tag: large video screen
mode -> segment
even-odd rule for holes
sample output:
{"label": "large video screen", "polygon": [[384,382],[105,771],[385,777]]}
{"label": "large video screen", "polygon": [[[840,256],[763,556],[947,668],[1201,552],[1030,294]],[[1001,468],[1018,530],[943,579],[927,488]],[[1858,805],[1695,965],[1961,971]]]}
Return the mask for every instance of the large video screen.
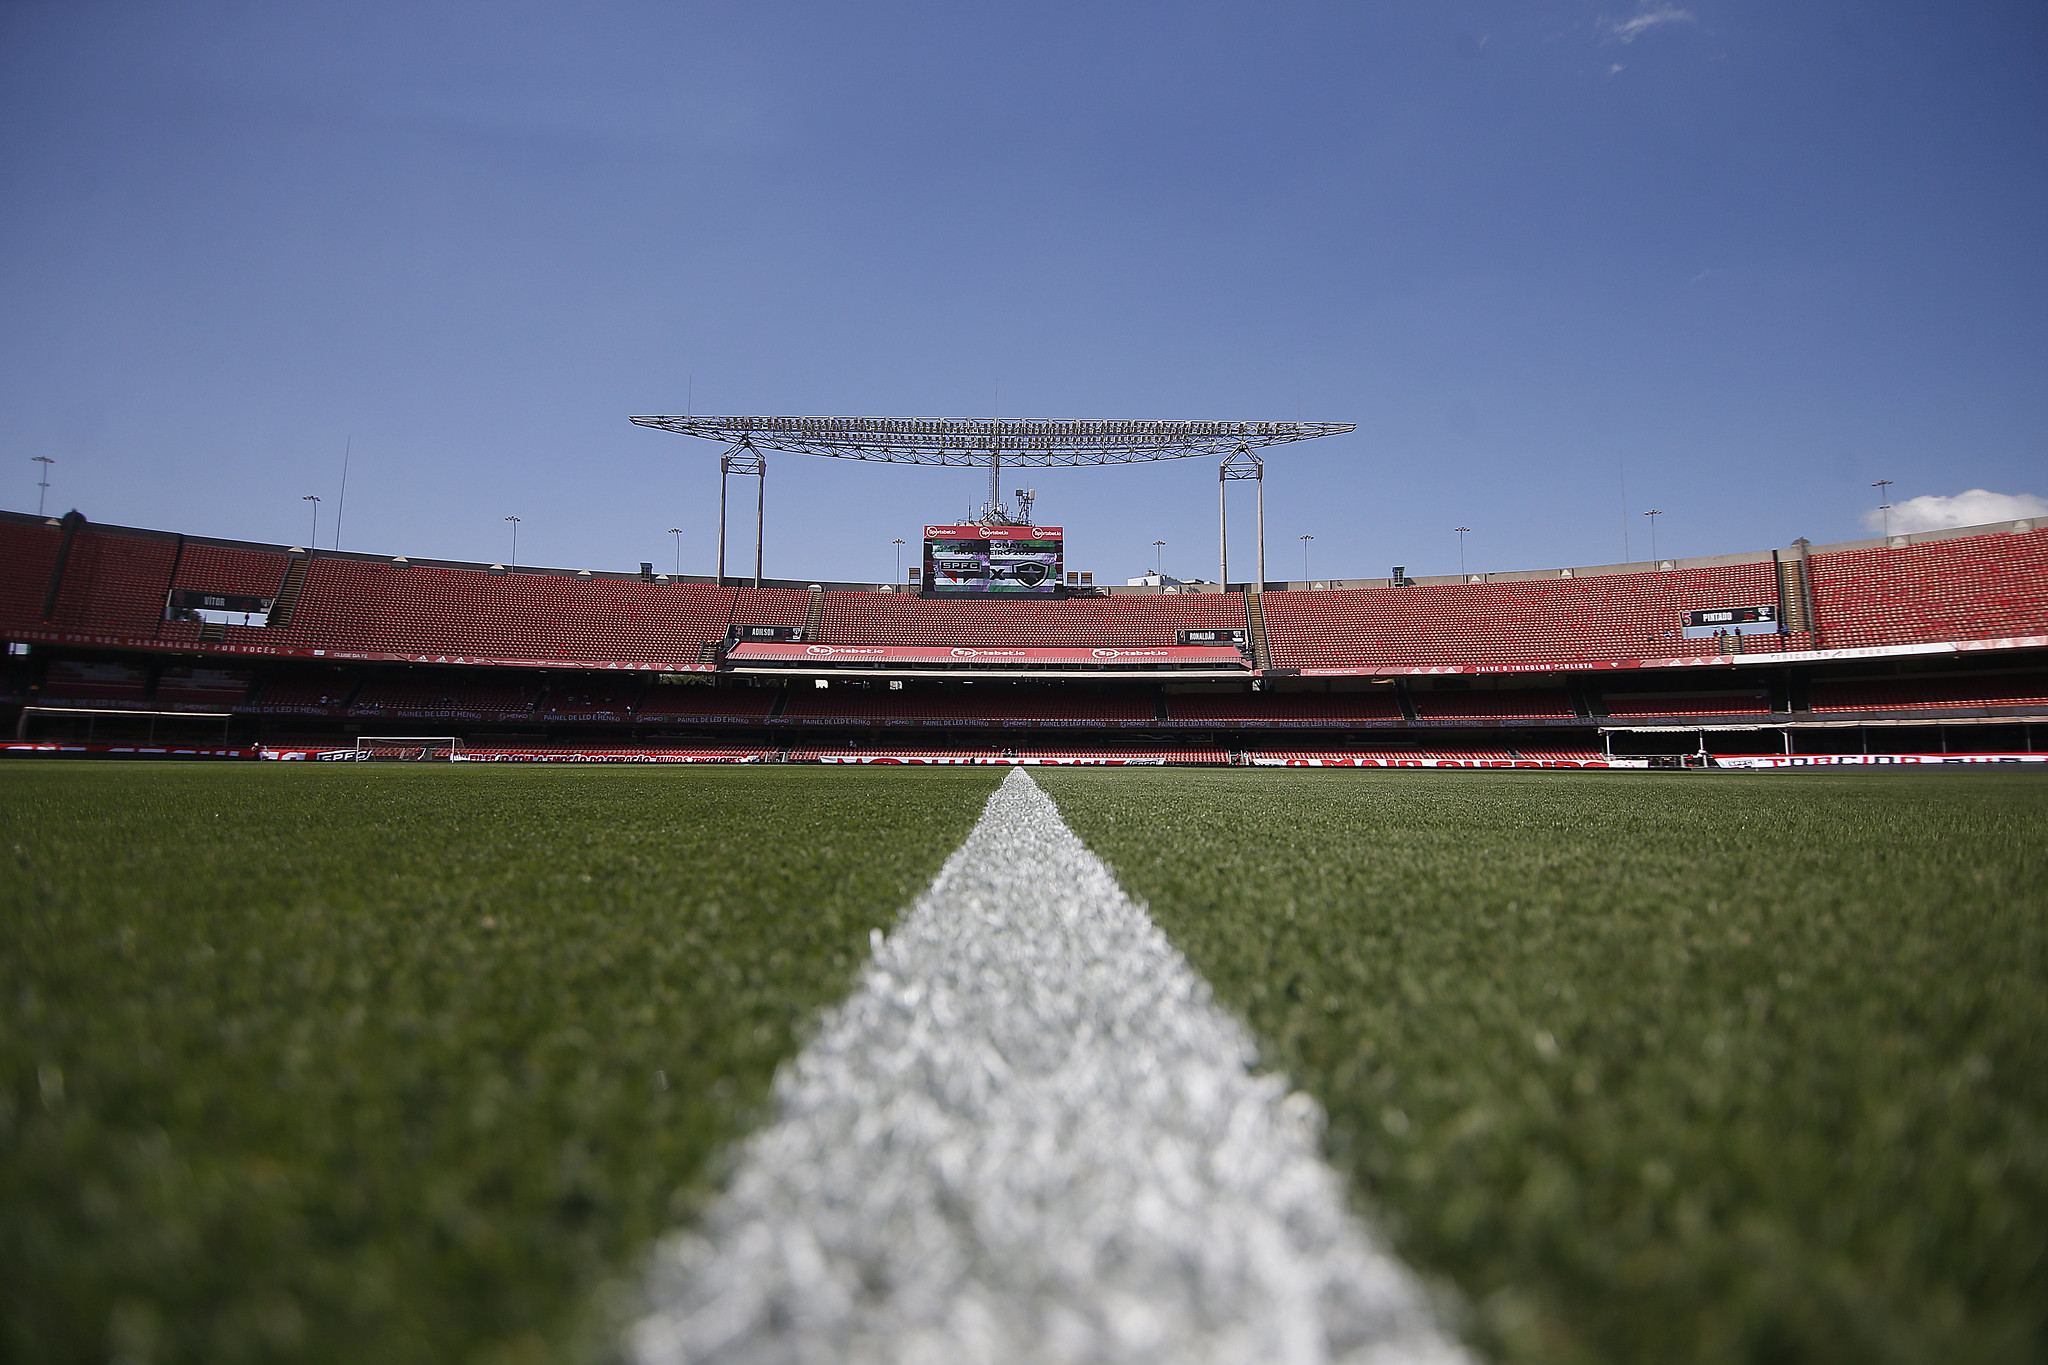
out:
{"label": "large video screen", "polygon": [[939,595],[1054,595],[1061,584],[1063,571],[1063,527],[982,525],[925,526],[924,592]]}

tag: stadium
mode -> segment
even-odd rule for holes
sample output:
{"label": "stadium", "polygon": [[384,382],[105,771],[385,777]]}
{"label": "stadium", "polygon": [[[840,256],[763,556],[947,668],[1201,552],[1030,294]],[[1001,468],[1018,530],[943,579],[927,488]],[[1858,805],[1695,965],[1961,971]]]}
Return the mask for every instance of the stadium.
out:
{"label": "stadium", "polygon": [[1047,4],[60,4],[0,6],[0,1017],[0,1365],[2036,1365],[2048,1356],[2048,328],[2047,9],[1659,0]]}
{"label": "stadium", "polygon": [[[2048,530],[2029,521],[1644,563],[1373,580],[1230,580],[1229,484],[1253,481],[1263,569],[1263,448],[1349,429],[1333,424],[637,418],[724,443],[716,575],[602,571],[255,543],[14,512],[0,515],[8,796],[20,868],[12,945],[29,1044],[15,1051],[12,1346],[22,1358],[84,1357],[101,1338],[132,1359],[995,1359],[1857,1359],[1903,1335],[1945,1358],[2022,1359],[2041,1340],[2040,1167],[1996,1129],[2022,1118],[2040,1007],[2040,786],[2048,717]],[[755,571],[727,574],[728,485],[767,473],[763,451],[988,467],[982,519],[923,527],[923,557],[898,583],[786,582]],[[1096,585],[1066,567],[1064,533],[1001,501],[1003,467],[1190,458],[1218,457],[1219,581]],[[1976,769],[1968,791],[1895,772],[1773,777],[1696,770]],[[1894,1160],[1901,1123],[1926,1166]]]}
{"label": "stadium", "polygon": [[[1055,566],[1026,592],[937,591],[921,564],[901,583],[807,583],[761,578],[712,577],[454,562],[416,553],[347,553],[95,524],[75,513],[0,518],[11,752],[176,753],[293,759],[421,752],[380,738],[428,738],[427,757],[499,761],[1496,766],[1796,765],[1936,761],[2034,761],[2048,707],[2048,529],[2030,521],[1689,559],[1436,577],[1093,587]],[[937,533],[987,536],[987,527],[925,527],[928,565]],[[991,462],[991,507],[1000,512],[1001,463]]]}
{"label": "stadium", "polygon": [[[992,494],[982,522],[924,527],[924,560],[893,584],[549,568],[235,541],[58,516],[0,515],[9,807],[19,867],[10,951],[25,1019],[15,1051],[12,1344],[24,1358],[83,1358],[97,1339],[163,1359],[903,1359],[1267,1359],[1288,1339],[1304,1360],[1859,1359],[1903,1336],[1948,1359],[2022,1360],[2041,1339],[2040,1167],[2000,1126],[2026,1122],[2041,1001],[2040,767],[2048,755],[2048,530],[2028,521],[1657,562],[1353,581],[1091,584],[1064,567],[1062,534],[1000,503],[1001,461],[1033,459],[1020,422],[980,450],[922,451],[867,430],[855,456],[986,462]],[[1244,423],[1102,449],[1069,425],[1036,459],[1220,455],[1219,482],[1263,477]],[[764,475],[755,441],[843,454],[847,419],[715,419],[748,426],[724,472]]]}

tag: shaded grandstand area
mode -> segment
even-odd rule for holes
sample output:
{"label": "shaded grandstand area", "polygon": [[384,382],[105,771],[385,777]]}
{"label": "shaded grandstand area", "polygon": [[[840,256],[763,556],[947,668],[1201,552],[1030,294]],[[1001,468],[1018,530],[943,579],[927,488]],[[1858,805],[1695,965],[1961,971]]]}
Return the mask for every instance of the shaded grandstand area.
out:
{"label": "shaded grandstand area", "polygon": [[[315,749],[394,730],[461,733],[478,752],[696,751],[795,761],[853,754],[905,756],[1093,752],[1175,762],[1251,762],[1253,753],[1518,756],[1543,752],[1867,752],[1911,738],[1934,749],[2034,748],[2048,711],[2048,532],[2029,523],[1701,560],[1358,584],[1267,585],[1266,592],[1107,590],[1055,599],[975,601],[923,598],[890,585],[734,585],[663,575],[520,568],[249,544],[91,524],[75,513],[59,520],[0,513],[0,630],[9,644],[0,719],[18,740],[190,739]],[[1735,607],[1770,611],[1770,633],[1704,635],[1691,622]],[[1242,630],[1245,648],[1190,647],[1184,631]],[[177,604],[203,599],[228,604],[200,620]]]}

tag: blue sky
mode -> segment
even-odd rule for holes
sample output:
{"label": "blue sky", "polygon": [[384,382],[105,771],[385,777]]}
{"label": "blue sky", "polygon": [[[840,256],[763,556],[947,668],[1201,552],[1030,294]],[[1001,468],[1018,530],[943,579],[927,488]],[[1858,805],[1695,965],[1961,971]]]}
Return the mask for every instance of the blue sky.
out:
{"label": "blue sky", "polygon": [[[518,514],[522,562],[614,569],[648,560],[708,573],[715,525],[716,448],[627,424],[634,412],[989,415],[1015,416],[1281,418],[1357,422],[1357,433],[1275,453],[1268,467],[1269,572],[1299,577],[1304,532],[1315,577],[1456,571],[1459,524],[1473,571],[1606,562],[1646,554],[1649,507],[1666,557],[1856,538],[1884,477],[1895,499],[2048,491],[2048,10],[2036,4],[1671,3],[400,5],[15,3],[0,25],[0,506],[34,510],[37,454],[53,457],[51,504],[101,520],[266,540],[303,541],[314,492],[329,542],[345,444],[353,443],[343,548],[499,560]],[[984,486],[978,473],[868,466],[771,455],[767,572],[796,579],[889,577],[895,537],[964,512]],[[1215,577],[1215,471],[1212,461],[1033,474],[1043,520],[1069,527],[1069,565],[1119,580],[1146,567],[1160,538],[1168,572]]]}

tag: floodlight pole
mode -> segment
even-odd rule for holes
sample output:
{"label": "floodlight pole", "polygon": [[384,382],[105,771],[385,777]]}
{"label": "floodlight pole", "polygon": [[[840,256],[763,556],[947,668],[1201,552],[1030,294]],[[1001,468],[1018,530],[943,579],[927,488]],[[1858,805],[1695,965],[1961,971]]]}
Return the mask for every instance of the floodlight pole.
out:
{"label": "floodlight pole", "polygon": [[760,588],[762,579],[763,530],[765,506],[765,459],[744,436],[721,457],[719,537],[717,576],[720,587],[726,584],[727,494],[729,478],[733,476],[756,477],[759,481],[757,492],[756,561],[753,587]]}
{"label": "floodlight pole", "polygon": [[1884,479],[1874,482],[1871,486],[1880,490],[1881,496],[1885,497],[1886,501],[1882,502],[1879,509],[1883,517],[1884,529],[1884,534],[1888,542],[1890,537],[1889,524],[1889,512],[1892,506],[1888,500],[1888,488],[1893,485],[1893,480]]}
{"label": "floodlight pole", "polygon": [[1263,460],[1249,444],[1241,441],[1236,448],[1224,457],[1219,467],[1219,527],[1221,591],[1228,591],[1227,483],[1233,480],[1253,480],[1256,486],[1258,556],[1257,560],[1258,584],[1254,590],[1262,593],[1266,575],[1265,554],[1265,528],[1263,508]]}
{"label": "floodlight pole", "polygon": [[41,466],[39,485],[38,516],[44,516],[47,491],[49,484],[49,470],[54,461],[51,457],[38,456],[30,458]]}
{"label": "floodlight pole", "polygon": [[680,579],[680,540],[681,528],[669,528],[668,533],[672,535],[675,560],[675,574]]}
{"label": "floodlight pole", "polygon": [[315,546],[317,542],[317,527],[319,507],[321,499],[318,495],[303,495],[302,500],[312,503],[312,537],[308,542],[309,547]]}
{"label": "floodlight pole", "polygon": [[1460,567],[1461,576],[1466,575],[1465,537],[1471,528],[1464,526],[1454,528],[1459,537]]}

